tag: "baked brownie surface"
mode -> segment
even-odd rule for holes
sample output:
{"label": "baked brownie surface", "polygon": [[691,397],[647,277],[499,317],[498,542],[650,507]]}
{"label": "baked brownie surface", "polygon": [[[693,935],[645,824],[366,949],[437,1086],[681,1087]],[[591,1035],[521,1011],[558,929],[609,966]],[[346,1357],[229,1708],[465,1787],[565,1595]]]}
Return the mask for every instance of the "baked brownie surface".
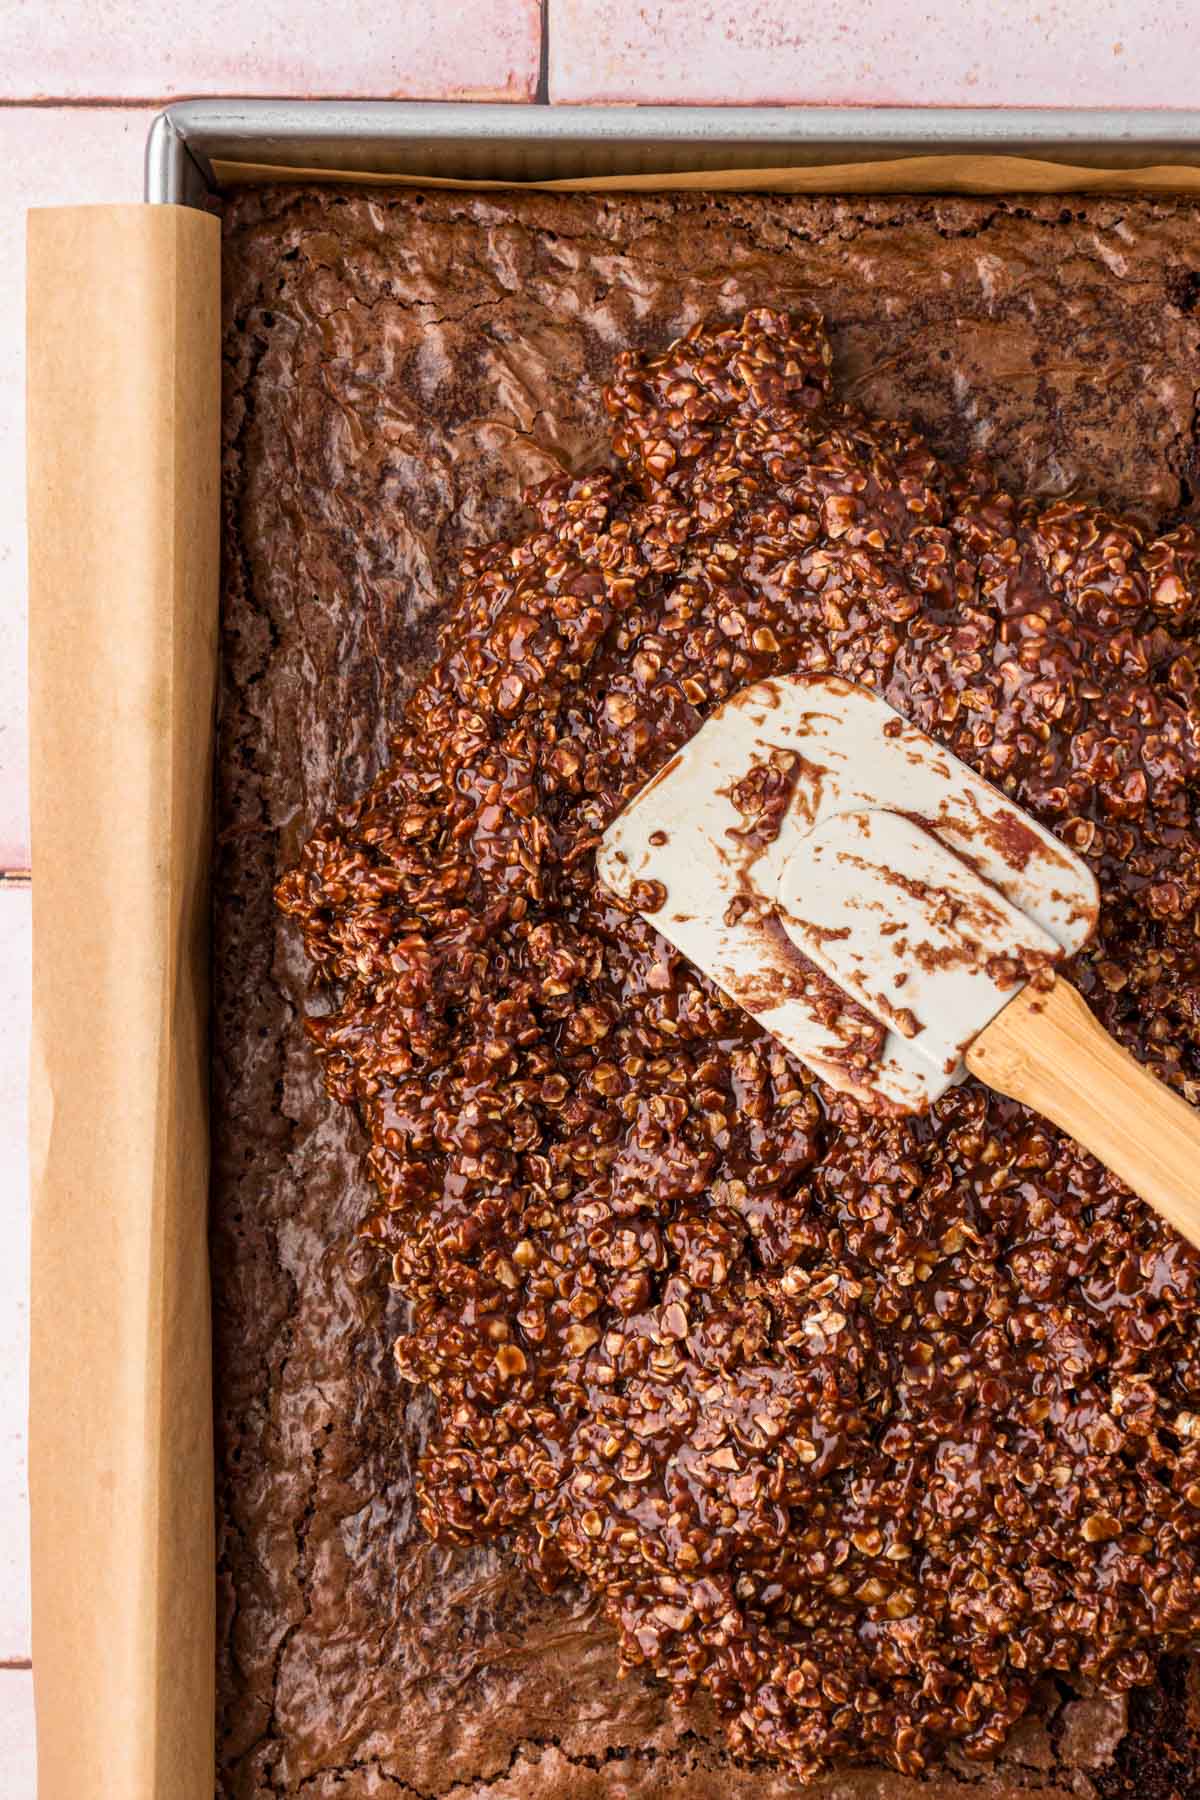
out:
{"label": "baked brownie surface", "polygon": [[[1195,477],[1196,208],[1182,203],[885,201],[343,193],[275,189],[244,195],[227,208],[227,511],[216,912],[214,1232],[222,1588],[220,1761],[225,1794],[772,1795],[795,1791],[785,1774],[729,1758],[710,1715],[674,1720],[657,1685],[635,1674],[617,1684],[612,1640],[576,1595],[540,1596],[499,1550],[448,1553],[427,1543],[413,1519],[412,1473],[429,1415],[395,1374],[391,1348],[404,1312],[354,1230],[372,1203],[354,1123],[329,1103],[295,1017],[307,998],[299,944],[271,907],[271,886],[324,813],[366,788],[434,633],[463,548],[523,530],[522,489],[552,473],[594,465],[607,443],[598,390],[622,348],[658,348],[700,319],[733,318],[755,304],[821,309],[831,330],[839,389],[872,412],[915,419],[944,453],[985,448],[1003,480],[1026,492],[1083,494],[1161,519],[1190,508]],[[1131,1710],[1047,1683],[994,1770],[959,1764],[921,1784],[861,1769],[818,1785],[824,1794],[879,1794],[1196,1792],[1184,1670],[1175,1668]]]}

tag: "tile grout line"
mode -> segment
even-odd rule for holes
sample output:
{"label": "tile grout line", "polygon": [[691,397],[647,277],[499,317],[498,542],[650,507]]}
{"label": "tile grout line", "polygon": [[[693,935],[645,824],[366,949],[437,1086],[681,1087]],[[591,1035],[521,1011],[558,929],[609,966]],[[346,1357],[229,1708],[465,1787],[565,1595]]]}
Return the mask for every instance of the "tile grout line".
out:
{"label": "tile grout line", "polygon": [[[0,96],[0,109],[53,110],[61,109],[82,110],[117,110],[151,106],[161,106],[172,102],[160,97],[130,98],[95,96],[91,97],[40,96]],[[176,95],[173,99],[207,97]]]}
{"label": "tile grout line", "polygon": [[549,52],[550,8],[551,0],[540,0],[539,12],[540,26],[539,64],[536,88],[533,97],[533,104],[544,105],[550,104],[549,85]]}
{"label": "tile grout line", "polygon": [[[133,96],[0,96],[0,110],[106,110],[115,111],[165,107],[193,100],[230,97],[220,90],[210,88],[200,92],[185,91]],[[344,102],[405,99],[418,103],[456,102],[505,104],[517,108],[537,103],[545,98],[540,91],[541,79],[539,74],[539,88],[532,96],[508,98],[494,90],[473,89],[430,95],[379,94],[367,95],[353,91],[274,90],[269,92],[233,96],[239,99],[302,101],[316,100]],[[545,51],[545,13],[543,9],[543,55]]]}

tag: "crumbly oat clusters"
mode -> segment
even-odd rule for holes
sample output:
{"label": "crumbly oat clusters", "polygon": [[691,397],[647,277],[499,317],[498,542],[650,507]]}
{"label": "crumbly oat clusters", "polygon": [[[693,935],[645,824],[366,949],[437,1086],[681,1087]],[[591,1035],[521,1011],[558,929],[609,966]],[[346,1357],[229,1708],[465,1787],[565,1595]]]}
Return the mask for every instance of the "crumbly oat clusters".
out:
{"label": "crumbly oat clusters", "polygon": [[399,1365],[435,1395],[440,1425],[420,1468],[421,1516],[433,1536],[462,1542],[505,1532],[541,1583],[583,1575],[619,1629],[622,1658],[714,1695],[736,1750],[782,1758],[803,1778],[848,1755],[916,1771],[951,1742],[988,1757],[1023,1711],[1041,1672],[1069,1670],[1115,1690],[1148,1680],[1156,1653],[1188,1644],[1200,1615],[1200,1415],[1196,1255],[1084,1154],[1027,1111],[968,1083],[922,1120],[878,1120],[825,1090],[593,879],[593,849],[607,821],[727,693],[767,672],[828,670],[869,685],[1052,826],[1093,864],[1104,898],[1099,934],[1072,974],[1108,1027],[1194,1100],[1200,1075],[1199,842],[1193,812],[1200,739],[1194,644],[1200,540],[1187,525],[1162,535],[1078,504],[1016,501],[978,464],[939,463],[916,432],[838,403],[820,323],[757,310],[736,327],[693,333],[653,360],[623,357],[608,398],[618,470],[548,484],[527,539],[469,555],[437,663],[412,698],[383,775],[315,834],[278,894],[337,1004],[309,1023],[332,1095],[361,1109],[382,1204],[367,1225],[414,1306]]}

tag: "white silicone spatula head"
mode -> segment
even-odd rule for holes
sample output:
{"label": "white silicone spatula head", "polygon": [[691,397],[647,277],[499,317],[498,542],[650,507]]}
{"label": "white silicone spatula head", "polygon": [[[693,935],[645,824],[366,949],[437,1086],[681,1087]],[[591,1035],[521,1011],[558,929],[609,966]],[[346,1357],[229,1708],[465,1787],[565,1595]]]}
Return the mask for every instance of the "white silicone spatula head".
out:
{"label": "white silicone spatula head", "polygon": [[873,1016],[906,1041],[929,1068],[928,1092],[948,1084],[958,1073],[966,1047],[1032,976],[1052,968],[1062,955],[1057,941],[927,830],[900,813],[860,810],[832,815],[804,836],[783,868],[777,895],[780,916],[791,939]]}
{"label": "white silicone spatula head", "polygon": [[598,853],[598,873],[610,888],[639,907],[657,930],[831,1085],[888,1107],[920,1111],[962,1075],[964,1049],[1029,979],[1082,946],[1095,926],[1099,894],[1089,869],[1041,826],[871,692],[833,678],[779,678],[748,687],[727,701],[610,826]]}

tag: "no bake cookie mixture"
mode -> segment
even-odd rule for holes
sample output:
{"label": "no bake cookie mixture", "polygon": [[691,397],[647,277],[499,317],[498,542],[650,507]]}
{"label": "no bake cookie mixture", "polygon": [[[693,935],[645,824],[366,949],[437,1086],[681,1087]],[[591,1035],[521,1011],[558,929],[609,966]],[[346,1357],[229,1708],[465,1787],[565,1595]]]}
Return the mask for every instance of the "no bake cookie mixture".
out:
{"label": "no bake cookie mixture", "polygon": [[[1129,1707],[1088,1687],[1151,1675],[1151,1654],[1186,1634],[1193,1590],[1194,1258],[1061,1138],[974,1086],[944,1101],[937,1126],[874,1124],[821,1091],[587,881],[587,839],[729,684],[812,657],[883,690],[1092,857],[1107,897],[1100,941],[1077,975],[1108,1024],[1186,1088],[1195,1075],[1195,845],[1189,808],[1193,538],[1153,533],[1192,508],[1196,213],[1187,204],[347,195],[274,189],[228,208],[227,542],[217,884],[214,1246],[222,1536],[221,1768],[227,1794],[786,1794],[796,1783],[762,1746],[806,1768],[826,1752],[883,1753],[912,1775],[865,1768],[819,1778],[824,1794],[1195,1792],[1189,1668],[1168,1660]],[[272,916],[271,888],[331,806],[344,809],[290,900],[329,967],[362,980],[321,1032],[334,1088],[363,1102],[400,1288],[355,1230],[378,1203],[361,1124],[326,1099],[298,1018],[312,1003],[297,931]],[[505,537],[524,548],[473,557],[460,613],[392,771],[360,809],[455,590],[463,551]],[[549,1583],[569,1564],[608,1591],[634,1671],[617,1684],[615,1637],[580,1584],[540,1594],[513,1554],[519,1542]],[[704,1693],[677,1717],[647,1666],[706,1678],[736,1721],[732,1751]],[[703,319],[718,330],[655,365],[623,364],[606,419],[600,389],[626,348],[652,355]],[[987,1753],[1028,1703],[999,1756],[915,1772],[943,1736]],[[1146,522],[1117,524],[1048,500],[1075,487]],[[521,505],[529,482],[598,470],[543,495],[540,520]],[[433,1372],[444,1396],[440,1434],[423,1381]]]}

